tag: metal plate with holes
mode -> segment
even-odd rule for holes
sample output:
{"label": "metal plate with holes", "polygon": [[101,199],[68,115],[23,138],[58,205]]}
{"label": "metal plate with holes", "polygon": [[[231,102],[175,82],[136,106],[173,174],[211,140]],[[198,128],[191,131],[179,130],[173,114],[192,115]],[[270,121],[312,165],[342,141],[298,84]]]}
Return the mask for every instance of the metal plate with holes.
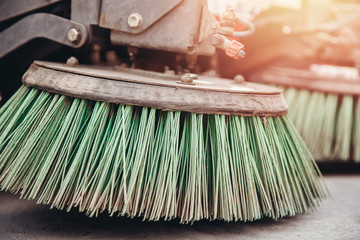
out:
{"label": "metal plate with holes", "polygon": [[[131,33],[139,33],[143,31],[181,2],[181,0],[155,0],[157,1],[149,0],[123,0],[119,1],[109,0],[103,0],[102,3],[100,21],[100,26],[106,28],[119,31]],[[142,17],[142,21],[140,25],[136,27],[131,27],[128,23],[128,18],[133,14],[137,14]]]}
{"label": "metal plate with holes", "polygon": [[[211,27],[213,24],[217,24],[215,17],[210,18],[209,14],[202,16],[203,8],[206,8],[206,0],[182,0],[181,2],[151,25],[146,30],[139,32],[141,28],[135,32],[128,32],[111,29],[110,37],[112,45],[129,45],[135,47],[161,50],[166,51],[191,54],[208,55],[214,54],[215,49],[208,38],[215,32]],[[143,24],[148,20],[141,13]],[[155,8],[153,3],[158,1],[153,1],[151,5],[151,9]]]}
{"label": "metal plate with holes", "polygon": [[170,75],[140,70],[124,69],[119,68],[115,71],[111,68],[87,66],[70,67],[64,64],[35,61],[23,76],[23,82],[28,86],[51,92],[75,97],[121,104],[144,106],[165,110],[194,112],[198,113],[255,116],[279,116],[287,113],[287,106],[280,89],[253,83],[236,84],[233,80],[200,76],[194,81],[195,85],[179,84],[179,76]]}

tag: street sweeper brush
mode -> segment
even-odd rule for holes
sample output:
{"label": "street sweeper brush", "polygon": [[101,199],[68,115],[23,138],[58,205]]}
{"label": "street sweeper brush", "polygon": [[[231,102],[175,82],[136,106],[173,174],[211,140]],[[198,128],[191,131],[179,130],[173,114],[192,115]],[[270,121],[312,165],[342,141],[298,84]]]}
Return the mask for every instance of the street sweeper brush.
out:
{"label": "street sweeper brush", "polygon": [[304,212],[316,207],[325,194],[321,175],[310,153],[294,127],[287,117],[287,106],[279,89],[258,84],[186,74],[182,76],[122,68],[115,69],[84,66],[72,66],[47,62],[34,62],[22,78],[24,84],[12,98],[1,108],[0,127],[0,181],[2,190],[20,194],[21,198],[33,199],[60,209],[77,207],[92,217],[105,210],[111,215],[139,216],[151,220],[179,218],[182,224],[202,219],[222,219],[226,221],[250,221],[264,217],[277,218]]}
{"label": "street sweeper brush", "polygon": [[289,106],[289,116],[300,133],[314,156],[316,160],[323,161],[333,160],[334,161],[351,161],[360,162],[360,120],[360,90],[359,77],[353,79],[343,76],[324,76],[319,73],[305,70],[299,70],[274,67],[252,76],[249,81],[275,85],[284,89],[285,98]]}

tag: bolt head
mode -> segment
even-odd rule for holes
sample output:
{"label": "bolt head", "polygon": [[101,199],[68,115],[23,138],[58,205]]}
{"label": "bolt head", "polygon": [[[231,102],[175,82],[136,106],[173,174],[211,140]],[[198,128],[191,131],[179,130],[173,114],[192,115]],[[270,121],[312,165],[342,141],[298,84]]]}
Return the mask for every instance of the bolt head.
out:
{"label": "bolt head", "polygon": [[142,23],[142,16],[138,13],[134,13],[130,14],[127,21],[129,26],[134,29],[137,28],[141,27]]}
{"label": "bolt head", "polygon": [[69,41],[75,43],[73,42],[77,42],[81,39],[81,35],[80,31],[74,28],[72,28],[68,31],[67,36],[67,37]]}
{"label": "bolt head", "polygon": [[242,83],[246,80],[245,79],[242,75],[239,74],[234,77],[234,82],[237,83]]}
{"label": "bolt head", "polygon": [[189,73],[185,73],[187,74],[183,74],[181,77],[181,82],[184,83],[193,83],[193,76]]}
{"label": "bolt head", "polygon": [[72,56],[71,57],[67,59],[66,65],[71,66],[77,66],[79,63],[77,58]]}

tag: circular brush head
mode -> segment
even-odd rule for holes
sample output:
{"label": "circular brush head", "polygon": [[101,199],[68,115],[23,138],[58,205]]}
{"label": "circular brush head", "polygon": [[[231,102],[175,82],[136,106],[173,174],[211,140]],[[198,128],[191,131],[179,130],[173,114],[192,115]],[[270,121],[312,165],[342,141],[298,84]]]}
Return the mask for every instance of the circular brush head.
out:
{"label": "circular brush head", "polygon": [[24,85],[18,91],[0,110],[0,189],[21,194],[22,198],[33,199],[60,209],[77,207],[93,217],[106,210],[111,216],[116,214],[153,220],[178,218],[183,223],[204,219],[222,219],[226,221],[250,221],[264,217],[278,218],[304,212],[317,207],[321,199],[326,195],[320,173],[310,153],[294,127],[286,116],[287,106],[279,89],[259,84],[190,75],[179,76],[131,69],[76,66],[36,61],[23,76]]}
{"label": "circular brush head", "polygon": [[297,128],[317,161],[351,161],[360,162],[360,118],[360,77],[356,73],[355,69],[337,67],[325,66],[327,71],[317,71],[299,70],[283,68],[271,68],[253,75],[249,80],[255,82],[274,85],[283,88],[285,98],[289,106],[289,116]]}

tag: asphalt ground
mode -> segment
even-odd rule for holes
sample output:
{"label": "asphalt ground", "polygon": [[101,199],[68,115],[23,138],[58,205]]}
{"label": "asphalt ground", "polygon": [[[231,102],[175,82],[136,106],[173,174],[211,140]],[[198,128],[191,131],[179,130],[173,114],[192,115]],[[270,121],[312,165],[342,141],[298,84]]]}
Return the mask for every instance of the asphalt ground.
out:
{"label": "asphalt ground", "polygon": [[344,174],[342,175],[325,175],[325,181],[329,189],[331,196],[323,201],[318,209],[314,212],[309,212],[305,214],[284,218],[277,221],[270,219],[263,219],[258,221],[246,223],[239,222],[231,223],[226,223],[222,221],[203,221],[197,222],[192,225],[181,225],[178,220],[153,222],[143,221],[139,219],[131,219],[124,217],[108,217],[105,213],[96,218],[90,218],[75,210],[68,212],[52,209],[45,205],[38,205],[33,201],[18,199],[18,196],[2,192],[0,194],[0,239],[44,239],[48,240],[59,239],[161,239],[274,239],[352,239],[360,239],[360,174]]}

